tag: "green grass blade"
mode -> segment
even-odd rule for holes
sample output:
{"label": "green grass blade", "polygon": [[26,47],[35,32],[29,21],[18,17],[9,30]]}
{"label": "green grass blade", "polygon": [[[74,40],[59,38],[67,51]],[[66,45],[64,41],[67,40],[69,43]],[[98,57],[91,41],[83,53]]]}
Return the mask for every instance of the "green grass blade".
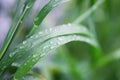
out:
{"label": "green grass blade", "polygon": [[23,56],[25,53],[25,52],[38,45],[40,46],[42,43],[51,38],[64,35],[75,34],[80,34],[88,36],[90,36],[90,34],[86,27],[75,24],[65,24],[67,25],[58,26],[53,28],[47,29],[46,30],[41,32],[41,31],[37,33],[32,36],[16,47],[16,49],[11,53],[3,58],[0,62],[0,70],[3,71],[5,70],[3,69],[5,69],[16,60]]}
{"label": "green grass blade", "polygon": [[110,53],[99,60],[97,67],[105,66],[106,65],[112,62],[112,61],[119,60],[120,58],[120,49],[119,49],[115,51]]}
{"label": "green grass blade", "polygon": [[43,44],[40,46],[35,47],[34,49],[35,49],[26,60],[20,67],[15,74],[14,77],[16,80],[19,80],[28,73],[28,72],[39,60],[40,58],[41,60],[41,57],[45,56],[47,53],[54,49],[58,48],[60,46],[72,41],[80,41],[85,42],[95,47],[97,46],[93,38],[85,36],[79,35],[69,35],[65,36],[61,36],[53,38],[47,41]]}
{"label": "green grass blade", "polygon": [[105,0],[97,0],[97,2],[88,10],[80,16],[73,22],[76,23],[80,23],[84,20],[91,15],[91,13],[95,11]]}
{"label": "green grass blade", "polygon": [[[26,17],[27,16],[35,1],[36,0],[28,0],[31,2],[26,2],[25,5],[24,9],[21,15],[16,24],[13,23],[12,27],[11,27],[5,40],[4,45],[0,53],[0,58],[3,56],[9,46],[12,41],[12,40],[14,37],[17,30],[23,22]],[[16,20],[17,15],[16,13],[15,20]],[[19,5],[18,4],[18,6],[19,6]],[[17,7],[17,9],[18,9],[18,8]]]}
{"label": "green grass blade", "polygon": [[[7,49],[7,48],[9,44],[7,43],[6,43],[9,38],[9,33],[13,31],[13,27],[10,28],[12,29],[10,29],[8,34],[6,38],[3,46],[0,52],[0,58],[2,58],[2,57]],[[14,18],[13,22],[14,22],[12,25],[14,25],[15,22],[17,20],[18,18],[17,19],[19,11],[21,7],[20,8],[21,4],[21,2],[22,1],[18,0],[16,9]]]}
{"label": "green grass blade", "polygon": [[[94,36],[95,39],[96,39],[96,42],[98,42],[99,43],[97,39],[97,35],[95,30],[95,26],[92,19],[92,15],[88,19],[89,30]],[[101,58],[102,54],[99,55],[96,55],[96,53],[99,53],[99,52],[97,52],[94,48],[91,48],[93,55],[92,56],[96,59],[93,59],[94,62],[97,63],[97,62]],[[100,46],[101,47],[101,46]],[[102,51],[102,50],[101,50]],[[102,53],[102,52],[101,53]]]}
{"label": "green grass blade", "polygon": [[53,9],[60,4],[65,2],[70,0],[50,0],[40,11],[35,18],[33,24],[34,24],[32,29],[30,33],[29,33],[27,37],[28,37],[35,33],[35,29],[36,31],[37,29],[44,19],[52,9]]}

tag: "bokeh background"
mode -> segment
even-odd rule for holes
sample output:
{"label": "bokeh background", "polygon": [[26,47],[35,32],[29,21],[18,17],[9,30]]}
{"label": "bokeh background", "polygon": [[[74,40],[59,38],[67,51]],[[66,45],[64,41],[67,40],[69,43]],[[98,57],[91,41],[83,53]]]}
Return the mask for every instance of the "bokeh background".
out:
{"label": "bokeh background", "polygon": [[[34,67],[32,71],[41,78],[41,80],[120,80],[120,60],[115,60],[104,66],[97,68],[92,67],[92,48],[88,44],[80,42],[71,42],[61,47],[56,50],[51,51],[46,57],[41,59],[39,63]],[[106,0],[96,11],[92,13],[90,17],[88,17],[85,21],[81,23],[89,28],[90,24],[91,25],[95,27],[95,33],[97,37],[99,43],[103,52],[103,56],[108,54],[114,51],[115,50],[120,48],[120,0]],[[41,25],[41,30],[49,27],[53,27],[57,25],[73,22],[78,16],[82,14],[90,8],[96,1],[97,0],[72,0],[68,2],[63,4],[62,4],[54,9],[45,19]],[[16,6],[16,0],[0,0],[0,48],[1,48],[4,41],[6,35],[11,25],[13,19],[14,11]],[[20,43],[28,33],[32,27],[32,22],[34,17],[38,12],[49,0],[36,0],[36,2],[31,12],[26,20],[22,26],[21,30],[17,33],[17,35],[11,45],[9,49],[9,51],[13,50],[16,45]],[[29,76],[33,74],[31,74],[24,78],[31,80],[35,77]],[[39,80],[37,77],[36,80]]]}

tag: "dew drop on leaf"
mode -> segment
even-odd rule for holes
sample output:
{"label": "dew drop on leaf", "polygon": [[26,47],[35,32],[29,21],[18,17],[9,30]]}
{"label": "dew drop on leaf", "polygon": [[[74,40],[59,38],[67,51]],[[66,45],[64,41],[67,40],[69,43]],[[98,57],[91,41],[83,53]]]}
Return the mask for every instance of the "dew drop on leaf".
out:
{"label": "dew drop on leaf", "polygon": [[24,41],[23,40],[23,44],[26,44],[28,42]]}
{"label": "dew drop on leaf", "polygon": [[54,45],[52,46],[50,46],[51,51],[53,48],[54,50]]}
{"label": "dew drop on leaf", "polygon": [[9,57],[13,57],[15,54],[15,52],[12,53],[11,54],[10,52]]}
{"label": "dew drop on leaf", "polygon": [[39,55],[33,55],[34,58],[38,56]]}
{"label": "dew drop on leaf", "polygon": [[34,36],[29,37],[32,39],[33,37]]}
{"label": "dew drop on leaf", "polygon": [[50,44],[53,44],[55,42],[51,41],[50,40]]}
{"label": "dew drop on leaf", "polygon": [[63,39],[59,37],[58,39],[59,41],[63,41]]}

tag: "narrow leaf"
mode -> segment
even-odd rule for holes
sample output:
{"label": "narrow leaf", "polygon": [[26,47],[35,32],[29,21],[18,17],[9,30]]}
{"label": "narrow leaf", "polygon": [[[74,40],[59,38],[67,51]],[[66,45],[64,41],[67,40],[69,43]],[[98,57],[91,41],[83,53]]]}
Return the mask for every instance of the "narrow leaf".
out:
{"label": "narrow leaf", "polygon": [[27,37],[28,37],[35,33],[35,30],[37,30],[39,26],[42,22],[46,16],[47,16],[50,11],[60,4],[64,3],[65,2],[70,1],[68,0],[50,0],[40,11],[35,18],[33,23],[34,25],[31,31],[28,35]]}
{"label": "narrow leaf", "polygon": [[75,23],[80,23],[84,20],[91,15],[91,13],[95,11],[105,0],[97,0],[97,2],[88,10],[77,18],[74,22]]}
{"label": "narrow leaf", "polygon": [[17,60],[21,57],[25,55],[26,51],[31,50],[29,49],[33,48],[38,45],[40,46],[41,44],[47,40],[52,38],[55,37],[64,35],[75,34],[80,34],[88,36],[90,36],[90,34],[86,27],[74,24],[66,24],[68,25],[64,25],[48,29],[45,30],[41,32],[41,31],[37,33],[32,36],[16,47],[16,48],[13,52],[8,55],[5,56],[0,62],[0,70],[3,71],[5,71],[3,70],[10,66],[13,62]]}
{"label": "narrow leaf", "polygon": [[46,55],[47,53],[54,49],[58,48],[60,46],[72,41],[80,41],[85,42],[91,45],[96,47],[96,45],[94,44],[96,44],[93,38],[88,37],[79,35],[70,35],[66,36],[62,36],[53,38],[47,41],[43,44],[40,46],[35,47],[35,49],[26,60],[20,67],[15,74],[14,77],[15,80],[19,80],[28,73],[29,69],[30,71],[31,69],[41,58],[42,57]]}
{"label": "narrow leaf", "polygon": [[106,55],[100,59],[97,65],[97,67],[105,66],[106,65],[112,62],[112,61],[119,60],[120,58],[120,49],[117,50]]}
{"label": "narrow leaf", "polygon": [[[20,17],[18,20],[17,23],[15,23],[13,22],[13,25],[11,27],[7,35],[7,36],[4,43],[4,45],[0,53],[0,59],[3,56],[7,49],[7,50],[12,41],[12,40],[14,38],[15,34],[16,33],[18,28],[20,27],[21,24],[21,25],[29,12],[30,11],[35,1],[35,0],[29,0],[29,2],[28,1],[25,3],[24,9]],[[17,16],[17,13],[15,17],[15,21]],[[20,6],[18,5],[18,7]],[[18,8],[17,8],[18,9]],[[18,11],[18,10],[17,10]]]}

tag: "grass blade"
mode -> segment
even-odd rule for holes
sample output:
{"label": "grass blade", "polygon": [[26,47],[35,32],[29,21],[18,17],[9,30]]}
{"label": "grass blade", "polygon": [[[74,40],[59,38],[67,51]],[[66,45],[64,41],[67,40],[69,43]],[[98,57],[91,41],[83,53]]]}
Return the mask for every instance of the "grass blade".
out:
{"label": "grass blade", "polygon": [[99,60],[98,65],[97,63],[97,67],[105,66],[106,65],[110,63],[115,60],[119,60],[120,58],[120,49],[119,49],[115,51],[111,53],[110,53]]}
{"label": "grass blade", "polygon": [[55,37],[64,35],[75,34],[80,34],[88,36],[90,36],[90,34],[86,27],[74,24],[66,24],[68,25],[64,25],[53,28],[51,28],[41,32],[41,31],[37,33],[32,36],[16,47],[16,49],[11,53],[3,58],[0,62],[0,70],[3,71],[5,71],[3,70],[10,66],[10,64],[11,64],[16,60],[23,56],[26,52],[27,51],[34,47],[38,45],[40,46],[41,44],[47,40],[52,38]]}
{"label": "grass blade", "polygon": [[[12,40],[14,37],[17,30],[23,22],[27,15],[31,9],[35,1],[36,0],[27,0],[27,2],[25,4],[24,9],[21,15],[16,24],[13,24],[9,31],[5,40],[4,45],[0,53],[0,59],[2,57],[8,48],[10,44],[12,41]],[[15,17],[16,18],[17,17],[17,13]],[[28,2],[29,1],[31,2]],[[19,6],[19,5],[18,4],[18,6]],[[17,9],[18,9],[18,8],[17,7]],[[15,20],[16,20],[17,19],[15,19]]]}
{"label": "grass blade", "polygon": [[34,24],[32,29],[30,33],[29,33],[27,37],[28,37],[35,33],[35,30],[37,30],[39,26],[42,22],[46,16],[47,16],[50,11],[60,4],[65,2],[70,0],[51,0],[48,2],[49,3],[45,5],[42,9],[37,15],[34,20],[33,24]]}
{"label": "grass blade", "polygon": [[60,46],[72,41],[80,41],[85,42],[96,47],[96,44],[93,38],[88,37],[79,35],[70,35],[66,36],[62,36],[53,38],[47,41],[43,44],[40,46],[35,47],[35,49],[26,60],[20,67],[17,71],[14,76],[15,79],[18,80],[20,79],[27,74],[30,69],[39,61],[40,58],[41,60],[41,57],[45,56],[48,52],[54,49],[55,49]]}
{"label": "grass blade", "polygon": [[89,17],[91,13],[97,9],[105,0],[97,0],[97,2],[88,10],[80,16],[73,22],[76,23],[80,23],[88,17]]}

